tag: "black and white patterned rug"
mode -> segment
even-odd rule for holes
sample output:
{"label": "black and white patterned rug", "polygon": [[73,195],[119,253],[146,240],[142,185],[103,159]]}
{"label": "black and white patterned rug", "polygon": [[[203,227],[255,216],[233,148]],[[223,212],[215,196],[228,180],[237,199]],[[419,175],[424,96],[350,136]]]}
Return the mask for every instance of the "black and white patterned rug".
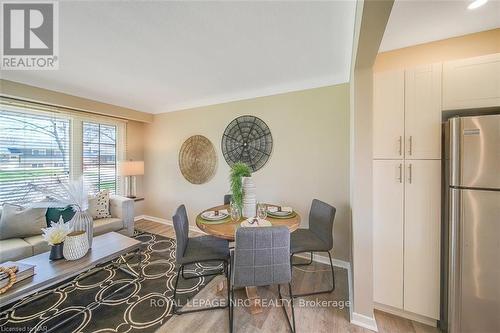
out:
{"label": "black and white patterned rug", "polygon": [[[143,279],[140,281],[119,269],[111,262],[103,267],[95,269],[96,273],[86,276],[82,275],[57,287],[26,298],[2,310],[0,317],[0,332],[89,332],[153,332],[171,318],[173,288],[176,276],[175,257],[175,240],[150,233],[137,233],[134,237],[147,244],[143,266]],[[181,305],[198,293],[211,279],[210,276],[186,280],[180,279],[177,295]],[[220,268],[217,264],[199,264],[185,270],[185,274],[198,274]],[[138,267],[137,256],[130,256],[123,267],[135,272]],[[88,305],[103,299],[107,299],[89,310],[81,311]],[[59,322],[79,312],[80,313],[68,322],[57,327]],[[116,292],[121,287],[120,291]]]}

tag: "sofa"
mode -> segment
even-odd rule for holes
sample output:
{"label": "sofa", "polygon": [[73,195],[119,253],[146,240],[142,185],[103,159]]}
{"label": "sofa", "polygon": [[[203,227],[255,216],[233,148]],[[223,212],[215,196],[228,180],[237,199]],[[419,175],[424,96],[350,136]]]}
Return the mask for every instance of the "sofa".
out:
{"label": "sofa", "polygon": [[[132,237],[134,230],[134,201],[126,197],[111,195],[109,205],[111,217],[99,219],[94,219],[94,236],[96,236],[113,231]],[[0,263],[8,261],[15,261],[51,250],[49,246],[42,236],[41,230],[39,235],[22,238],[13,238],[0,240]],[[3,211],[0,206],[0,218]]]}

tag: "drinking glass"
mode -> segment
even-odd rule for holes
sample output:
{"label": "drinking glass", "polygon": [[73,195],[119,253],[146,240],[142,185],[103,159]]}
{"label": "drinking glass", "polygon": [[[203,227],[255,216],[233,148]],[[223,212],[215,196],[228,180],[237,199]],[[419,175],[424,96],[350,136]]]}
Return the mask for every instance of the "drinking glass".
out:
{"label": "drinking glass", "polygon": [[260,202],[257,206],[257,217],[262,220],[265,220],[267,216],[267,206],[265,204],[261,203]]}
{"label": "drinking glass", "polygon": [[233,222],[237,222],[241,217],[241,213],[239,207],[235,204],[232,201],[230,204],[230,213],[231,219]]}

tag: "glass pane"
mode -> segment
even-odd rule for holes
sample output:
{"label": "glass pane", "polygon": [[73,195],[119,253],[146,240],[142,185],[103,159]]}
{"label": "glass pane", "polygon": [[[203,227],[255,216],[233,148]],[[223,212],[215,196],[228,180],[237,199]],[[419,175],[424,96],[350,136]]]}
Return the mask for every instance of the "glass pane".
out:
{"label": "glass pane", "polygon": [[69,178],[70,134],[70,123],[68,119],[60,118],[56,116],[25,113],[18,110],[14,111],[8,106],[2,104],[0,110],[0,204],[5,202],[21,204],[43,199],[46,193],[34,191],[32,184],[54,191],[60,188],[59,181],[68,182]]}

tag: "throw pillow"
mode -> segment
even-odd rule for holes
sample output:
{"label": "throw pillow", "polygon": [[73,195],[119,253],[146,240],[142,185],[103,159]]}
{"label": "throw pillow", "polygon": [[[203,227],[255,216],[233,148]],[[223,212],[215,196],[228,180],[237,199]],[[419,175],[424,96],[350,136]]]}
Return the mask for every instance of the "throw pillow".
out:
{"label": "throw pillow", "polygon": [[46,219],[45,221],[46,208],[24,208],[16,205],[8,204],[4,204],[2,214],[0,218],[0,240],[15,238],[22,238],[41,234],[41,228],[46,227]]}
{"label": "throw pillow", "polygon": [[98,219],[111,217],[109,206],[109,190],[103,190],[96,194],[93,198],[89,199],[89,212],[94,219]]}
{"label": "throw pillow", "polygon": [[67,206],[63,208],[48,208],[46,214],[46,219],[47,227],[50,227],[53,222],[58,222],[61,217],[62,217],[64,222],[68,222],[72,219],[75,214],[71,206]]}

